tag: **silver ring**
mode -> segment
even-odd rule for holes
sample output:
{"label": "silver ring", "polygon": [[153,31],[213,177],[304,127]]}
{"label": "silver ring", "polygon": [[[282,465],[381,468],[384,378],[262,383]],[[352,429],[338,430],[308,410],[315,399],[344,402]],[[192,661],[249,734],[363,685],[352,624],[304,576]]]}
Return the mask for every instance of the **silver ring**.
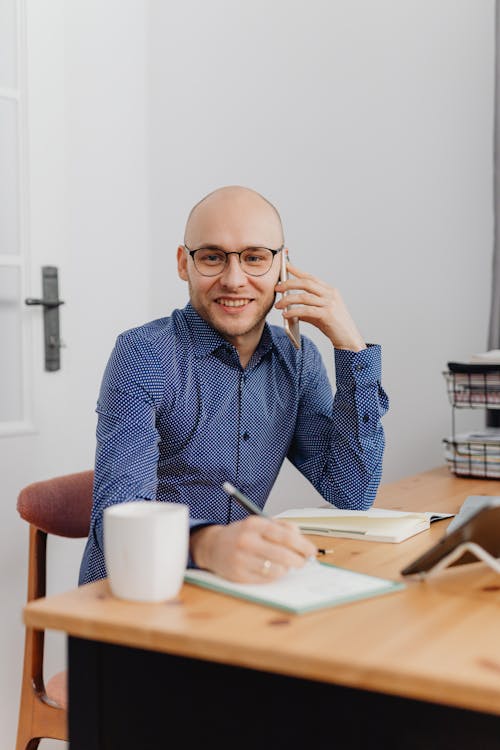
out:
{"label": "silver ring", "polygon": [[263,561],[262,567],[262,571],[261,571],[263,575],[267,575],[270,569],[272,564],[270,560],[267,559]]}

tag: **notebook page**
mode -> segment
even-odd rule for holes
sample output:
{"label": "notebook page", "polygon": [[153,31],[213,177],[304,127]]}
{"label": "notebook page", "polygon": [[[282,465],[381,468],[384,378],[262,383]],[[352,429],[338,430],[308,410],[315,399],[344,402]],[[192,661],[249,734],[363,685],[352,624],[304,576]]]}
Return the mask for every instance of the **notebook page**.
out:
{"label": "notebook page", "polygon": [[186,581],[261,603],[265,603],[293,611],[299,612],[383,593],[401,588],[400,583],[358,573],[315,561],[310,561],[298,570],[290,571],[278,580],[257,584],[235,583],[207,571],[189,569],[184,577]]}

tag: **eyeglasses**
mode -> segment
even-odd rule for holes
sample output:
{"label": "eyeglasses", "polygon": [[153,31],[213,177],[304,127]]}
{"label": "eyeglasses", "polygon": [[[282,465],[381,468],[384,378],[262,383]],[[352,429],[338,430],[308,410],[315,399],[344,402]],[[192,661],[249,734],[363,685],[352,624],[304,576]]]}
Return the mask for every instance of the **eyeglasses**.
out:
{"label": "eyeglasses", "polygon": [[271,268],[275,255],[283,250],[284,245],[277,249],[272,249],[264,247],[249,247],[239,252],[234,251],[230,252],[226,252],[217,247],[205,246],[192,250],[185,245],[185,249],[192,258],[196,269],[202,276],[216,276],[222,273],[228,264],[228,257],[233,254],[237,255],[242,269],[244,273],[252,276],[261,276],[267,273]]}

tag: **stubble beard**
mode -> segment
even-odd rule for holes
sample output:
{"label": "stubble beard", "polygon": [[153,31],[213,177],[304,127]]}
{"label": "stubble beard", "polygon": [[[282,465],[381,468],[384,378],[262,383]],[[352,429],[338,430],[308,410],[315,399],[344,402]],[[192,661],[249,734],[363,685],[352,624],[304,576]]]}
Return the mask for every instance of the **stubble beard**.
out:
{"label": "stubble beard", "polygon": [[251,334],[263,326],[268,314],[273,308],[277,296],[274,292],[272,299],[265,310],[253,324],[246,329],[235,331],[220,325],[212,319],[207,308],[203,305],[198,305],[190,282],[188,282],[191,303],[198,314],[213,328],[224,338],[229,341],[235,338]]}

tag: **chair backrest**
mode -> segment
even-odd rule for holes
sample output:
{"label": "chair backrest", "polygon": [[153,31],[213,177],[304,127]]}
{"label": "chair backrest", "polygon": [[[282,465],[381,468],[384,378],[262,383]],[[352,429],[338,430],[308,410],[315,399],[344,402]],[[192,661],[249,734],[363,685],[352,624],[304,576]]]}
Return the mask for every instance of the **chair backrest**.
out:
{"label": "chair backrest", "polygon": [[30,524],[29,562],[28,577],[28,601],[44,596],[46,592],[46,553],[47,533],[65,537],[78,538],[88,536],[92,505],[94,470],[87,470],[82,472],[64,475],[33,483],[22,489],[18,496],[17,507],[20,516]]}
{"label": "chair backrest", "polygon": [[92,505],[93,478],[94,474],[93,469],[82,472],[64,475],[31,484],[22,489],[18,496],[17,509],[22,518],[39,529],[48,533],[71,538],[84,537],[88,535]]}
{"label": "chair backrest", "polygon": [[[17,500],[17,509],[22,519],[29,523],[28,602],[46,595],[46,557],[47,535],[52,534],[65,537],[78,538],[87,536],[89,531],[93,494],[94,470],[88,470],[32,483],[21,490]],[[26,628],[23,672],[17,743],[16,749],[36,747],[40,737],[50,737],[67,740],[67,720],[64,706],[50,698],[46,691],[43,672],[44,650],[44,631]]]}

